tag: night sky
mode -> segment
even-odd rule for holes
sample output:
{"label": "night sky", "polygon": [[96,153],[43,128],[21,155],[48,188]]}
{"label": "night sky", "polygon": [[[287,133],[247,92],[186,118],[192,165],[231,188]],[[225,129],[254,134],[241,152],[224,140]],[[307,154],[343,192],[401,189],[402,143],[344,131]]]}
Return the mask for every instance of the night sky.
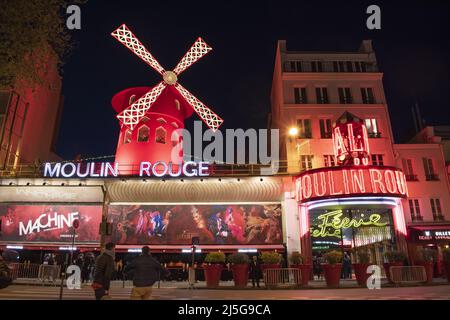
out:
{"label": "night sky", "polygon": [[[118,121],[110,103],[112,95],[131,86],[154,86],[162,77],[113,38],[110,33],[125,22],[166,70],[171,70],[200,35],[214,50],[180,76],[180,83],[226,120],[222,128],[267,128],[267,115],[270,110],[270,93],[277,40],[286,39],[288,50],[307,51],[356,51],[363,39],[372,39],[380,68],[385,73],[384,84],[396,142],[404,142],[413,132],[411,108],[417,99],[427,124],[450,124],[450,43],[450,1],[263,1],[154,1],[121,1],[91,0],[82,7],[82,30],[70,31],[77,44],[63,69],[63,93],[65,100],[59,137],[56,151],[65,159],[73,159],[78,153],[83,157],[114,155],[119,131]],[[382,30],[368,30],[366,26],[366,7],[371,4],[380,5],[382,13]],[[198,118],[195,114],[185,122],[188,130]]]}

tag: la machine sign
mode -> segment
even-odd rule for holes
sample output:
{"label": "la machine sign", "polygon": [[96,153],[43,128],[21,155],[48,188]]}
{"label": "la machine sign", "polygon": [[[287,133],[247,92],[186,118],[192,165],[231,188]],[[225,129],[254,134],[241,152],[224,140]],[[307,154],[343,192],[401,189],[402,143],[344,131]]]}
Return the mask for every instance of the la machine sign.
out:
{"label": "la machine sign", "polygon": [[333,198],[338,198],[352,196],[362,196],[366,195],[371,196],[375,195],[401,197],[407,197],[407,188],[405,175],[402,171],[393,167],[369,166],[342,166],[323,169],[311,170],[305,172],[298,176],[296,180],[296,199],[300,202],[308,202],[314,200]]}
{"label": "la machine sign", "polygon": [[[88,162],[66,162],[62,163],[44,163],[43,176],[50,178],[99,178],[116,177],[120,176],[122,172],[131,172],[127,165],[122,166],[118,163],[110,163],[106,162],[102,163]],[[154,163],[146,162],[141,162],[137,168],[130,170],[140,177],[178,177],[182,176],[187,177],[198,177],[209,176],[209,162],[195,162],[189,161],[179,164],[175,164],[171,162],[158,161]]]}

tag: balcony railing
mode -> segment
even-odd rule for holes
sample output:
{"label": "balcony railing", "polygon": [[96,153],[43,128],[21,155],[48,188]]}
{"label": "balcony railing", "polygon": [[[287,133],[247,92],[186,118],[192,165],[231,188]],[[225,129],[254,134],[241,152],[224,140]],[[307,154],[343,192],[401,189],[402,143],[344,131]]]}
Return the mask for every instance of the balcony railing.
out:
{"label": "balcony railing", "polygon": [[412,216],[412,221],[414,222],[419,221],[423,221],[423,216],[419,215],[415,215],[417,216]]}
{"label": "balcony railing", "polygon": [[434,221],[444,221],[445,219],[443,215],[441,214],[434,214],[433,217]]}
{"label": "balcony railing", "polygon": [[369,132],[368,135],[369,138],[381,138],[381,133],[379,132]]}
{"label": "balcony railing", "polygon": [[429,181],[439,181],[439,176],[436,174],[427,174],[426,176],[426,180]]}
{"label": "balcony railing", "polygon": [[418,181],[418,176],[414,174],[407,174],[406,177],[406,181]]}

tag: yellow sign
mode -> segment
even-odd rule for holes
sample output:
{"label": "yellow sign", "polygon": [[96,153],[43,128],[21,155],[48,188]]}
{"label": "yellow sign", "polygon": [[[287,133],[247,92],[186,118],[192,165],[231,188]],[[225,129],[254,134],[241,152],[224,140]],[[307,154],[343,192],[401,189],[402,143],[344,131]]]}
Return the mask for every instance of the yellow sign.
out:
{"label": "yellow sign", "polygon": [[[378,214],[371,214],[366,222],[362,217],[358,219],[351,219],[347,217],[342,218],[343,213],[342,210],[338,210],[330,212],[318,216],[318,219],[322,221],[318,224],[317,229],[313,230],[311,236],[314,237],[326,237],[330,236],[335,237],[341,237],[341,229],[346,228],[350,228],[352,227],[357,228],[361,226],[375,226],[379,227],[386,226],[387,223],[378,222],[382,219],[382,216]],[[327,231],[331,229],[333,231]]]}

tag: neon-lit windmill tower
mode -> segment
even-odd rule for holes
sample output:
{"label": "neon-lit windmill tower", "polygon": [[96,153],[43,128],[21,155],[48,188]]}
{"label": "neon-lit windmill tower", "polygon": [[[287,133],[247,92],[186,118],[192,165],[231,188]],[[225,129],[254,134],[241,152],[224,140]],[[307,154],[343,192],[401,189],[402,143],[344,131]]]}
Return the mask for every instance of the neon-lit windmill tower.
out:
{"label": "neon-lit windmill tower", "polygon": [[175,130],[184,128],[184,120],[192,115],[194,110],[209,128],[215,131],[221,126],[223,120],[193,95],[178,82],[178,76],[213,49],[199,37],[172,71],[166,71],[124,24],[111,34],[115,38],[161,75],[163,80],[153,87],[135,87],[124,90],[116,94],[112,100],[112,105],[118,114],[121,128],[116,154],[116,160],[124,169],[126,165],[137,165],[143,161],[149,161],[153,163],[157,161],[164,161],[168,162],[173,160],[171,156],[174,144],[171,140],[172,135]]}

